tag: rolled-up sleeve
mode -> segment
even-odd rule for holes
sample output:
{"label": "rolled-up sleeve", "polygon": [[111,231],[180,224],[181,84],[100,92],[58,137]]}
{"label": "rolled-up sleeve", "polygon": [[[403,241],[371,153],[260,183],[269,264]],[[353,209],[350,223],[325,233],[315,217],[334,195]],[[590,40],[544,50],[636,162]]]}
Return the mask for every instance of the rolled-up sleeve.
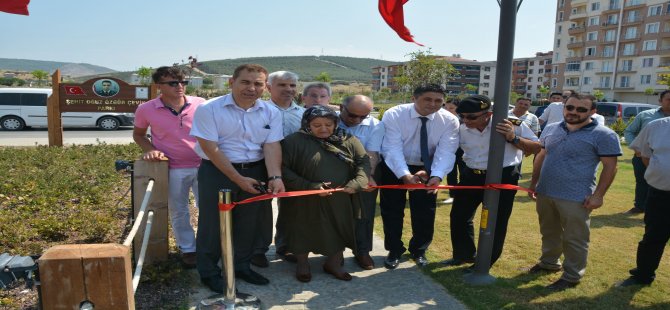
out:
{"label": "rolled-up sleeve", "polygon": [[403,144],[399,122],[400,115],[397,110],[387,110],[382,119],[382,124],[384,124],[385,130],[384,138],[381,147],[382,156],[384,157],[384,161],[397,178],[401,178],[402,176],[410,174],[410,172],[404,157],[403,148]]}
{"label": "rolled-up sleeve", "polygon": [[456,117],[449,115],[446,125],[442,133],[434,155],[431,170],[431,176],[436,176],[443,179],[445,175],[453,169],[455,158],[455,154],[459,145],[459,123]]}

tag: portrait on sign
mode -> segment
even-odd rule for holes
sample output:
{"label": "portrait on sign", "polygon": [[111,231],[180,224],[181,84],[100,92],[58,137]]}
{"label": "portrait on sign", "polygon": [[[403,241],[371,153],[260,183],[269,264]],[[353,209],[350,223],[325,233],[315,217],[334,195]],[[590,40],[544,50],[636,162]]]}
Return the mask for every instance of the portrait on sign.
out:
{"label": "portrait on sign", "polygon": [[111,97],[115,95],[119,92],[120,88],[119,84],[115,81],[107,79],[101,79],[93,82],[93,90],[96,95],[103,97]]}

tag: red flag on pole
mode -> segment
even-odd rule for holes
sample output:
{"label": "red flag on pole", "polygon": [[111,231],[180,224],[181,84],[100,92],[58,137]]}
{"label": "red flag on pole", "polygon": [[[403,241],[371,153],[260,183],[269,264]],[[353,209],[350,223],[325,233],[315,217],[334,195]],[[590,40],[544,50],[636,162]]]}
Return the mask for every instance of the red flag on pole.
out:
{"label": "red flag on pole", "polygon": [[0,11],[13,14],[29,15],[28,6],[30,0],[2,0],[0,3]]}
{"label": "red flag on pole", "polygon": [[379,6],[378,4],[379,11],[383,18],[390,27],[398,34],[400,38],[408,42],[412,42],[418,45],[423,46],[423,45],[415,41],[409,30],[404,26],[403,5],[409,0],[379,0]]}

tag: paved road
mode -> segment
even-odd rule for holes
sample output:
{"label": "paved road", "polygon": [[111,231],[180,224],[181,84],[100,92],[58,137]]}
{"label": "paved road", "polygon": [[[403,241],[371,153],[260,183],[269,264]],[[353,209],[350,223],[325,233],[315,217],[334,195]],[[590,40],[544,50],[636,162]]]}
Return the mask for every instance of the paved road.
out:
{"label": "paved road", "polygon": [[[63,143],[66,145],[99,144],[97,143],[118,144],[124,144],[133,143],[132,136],[132,127],[123,127],[115,131],[105,131],[94,129],[65,129],[63,133]],[[46,128],[37,128],[20,131],[10,131],[0,130],[0,146],[25,146],[48,145],[48,132]]]}

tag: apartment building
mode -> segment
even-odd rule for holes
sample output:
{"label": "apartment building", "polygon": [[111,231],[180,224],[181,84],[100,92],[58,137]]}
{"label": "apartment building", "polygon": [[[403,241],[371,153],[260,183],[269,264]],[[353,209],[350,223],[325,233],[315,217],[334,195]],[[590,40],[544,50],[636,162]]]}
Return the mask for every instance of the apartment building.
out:
{"label": "apartment building", "polygon": [[650,89],[657,93],[668,87],[657,83],[659,74],[670,72],[670,2],[666,0],[557,0],[557,5],[552,72],[556,75],[551,80],[551,89],[573,90],[585,93],[592,93],[597,90],[602,91],[608,100],[646,102],[649,98],[644,92]]}
{"label": "apartment building", "polygon": [[545,53],[541,52],[536,53],[535,57],[523,58],[517,58],[513,60],[512,75],[512,90],[515,92],[532,100],[537,100],[542,99],[543,94],[539,91],[541,87],[549,87],[552,76],[552,62],[553,52],[551,51]]}

